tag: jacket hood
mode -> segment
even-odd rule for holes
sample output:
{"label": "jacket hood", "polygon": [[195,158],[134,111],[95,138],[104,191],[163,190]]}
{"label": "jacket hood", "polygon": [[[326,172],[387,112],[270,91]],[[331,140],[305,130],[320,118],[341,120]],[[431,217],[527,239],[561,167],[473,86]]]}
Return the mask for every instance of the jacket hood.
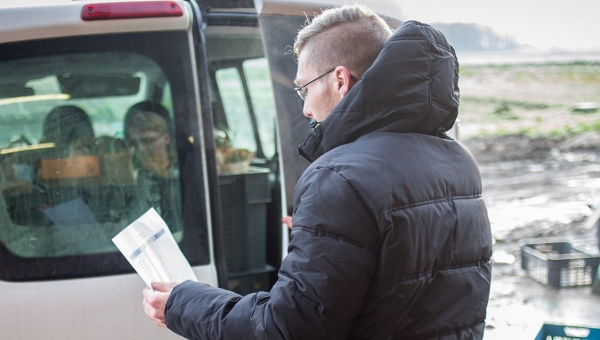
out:
{"label": "jacket hood", "polygon": [[298,152],[311,162],[330,150],[341,145],[352,142],[364,135],[373,132],[391,132],[404,133],[413,132],[434,135],[450,129],[456,120],[459,103],[458,73],[459,67],[455,52],[440,31],[428,25],[415,21],[406,21],[390,38],[373,64],[323,122],[315,126],[305,142],[298,147]]}

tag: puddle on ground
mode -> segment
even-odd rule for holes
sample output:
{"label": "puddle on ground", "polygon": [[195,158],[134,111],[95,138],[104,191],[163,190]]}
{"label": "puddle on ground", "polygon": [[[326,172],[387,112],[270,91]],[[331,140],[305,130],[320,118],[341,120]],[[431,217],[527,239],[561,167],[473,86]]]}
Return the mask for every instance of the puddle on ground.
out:
{"label": "puddle on ground", "polygon": [[534,164],[531,160],[496,163],[491,163],[480,165],[484,196],[487,205],[494,236],[499,239],[504,239],[508,233],[515,229],[529,228],[532,235],[538,234],[541,229],[548,228],[558,224],[568,224],[581,221],[591,214],[593,206],[600,206],[600,178],[589,176],[600,171],[600,163],[592,163],[587,161],[575,162],[568,162],[553,159]]}

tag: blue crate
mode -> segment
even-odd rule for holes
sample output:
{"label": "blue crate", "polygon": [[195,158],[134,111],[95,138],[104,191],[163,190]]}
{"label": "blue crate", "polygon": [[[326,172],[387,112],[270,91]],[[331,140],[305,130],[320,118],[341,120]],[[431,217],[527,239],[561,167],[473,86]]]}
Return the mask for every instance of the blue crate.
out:
{"label": "blue crate", "polygon": [[600,329],[587,327],[577,326],[571,326],[551,324],[544,324],[537,335],[535,340],[600,340]]}

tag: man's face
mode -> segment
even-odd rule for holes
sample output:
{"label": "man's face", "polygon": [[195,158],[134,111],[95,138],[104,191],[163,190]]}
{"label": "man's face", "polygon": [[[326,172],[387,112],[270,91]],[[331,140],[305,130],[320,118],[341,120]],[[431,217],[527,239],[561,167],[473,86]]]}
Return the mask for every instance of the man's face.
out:
{"label": "man's face", "polygon": [[166,157],[166,152],[170,139],[168,134],[150,130],[144,130],[140,131],[132,127],[129,131],[129,143],[134,146],[136,158],[144,164],[153,159],[157,158]]}
{"label": "man's face", "polygon": [[[332,72],[305,87],[308,93],[304,102],[303,113],[306,117],[314,119],[319,123],[326,119],[333,109],[341,100],[340,96],[335,89],[337,85],[335,81],[335,72]],[[321,75],[311,64],[310,51],[306,49],[302,51],[298,59],[298,67],[295,82],[299,88],[308,82]]]}

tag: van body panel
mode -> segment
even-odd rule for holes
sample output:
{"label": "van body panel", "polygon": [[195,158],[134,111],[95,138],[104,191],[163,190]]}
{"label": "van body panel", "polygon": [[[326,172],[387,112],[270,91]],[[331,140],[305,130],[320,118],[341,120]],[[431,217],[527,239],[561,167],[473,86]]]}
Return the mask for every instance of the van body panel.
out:
{"label": "van body panel", "polygon": [[[85,2],[44,2],[22,7],[15,6],[3,8],[4,2],[0,2],[0,67],[0,118],[4,123],[17,107],[16,117],[8,121],[16,127],[0,129],[0,190],[0,240],[1,244],[0,279],[0,339],[176,339],[180,337],[165,329],[159,328],[145,316],[141,303],[141,292],[145,284],[131,268],[123,270],[125,258],[119,252],[106,253],[107,241],[80,239],[82,249],[72,248],[66,240],[78,230],[92,230],[89,226],[58,230],[46,238],[47,223],[24,220],[33,209],[25,208],[37,190],[53,192],[57,195],[75,195],[77,187],[68,182],[88,183],[82,188],[91,194],[97,207],[119,205],[114,199],[93,198],[100,193],[95,187],[105,190],[119,190],[130,196],[132,178],[115,171],[124,159],[119,155],[100,155],[100,170],[82,177],[68,170],[56,175],[41,168],[39,174],[44,186],[33,190],[15,186],[14,176],[32,178],[37,172],[23,173],[21,163],[8,160],[19,153],[5,143],[9,133],[20,134],[35,145],[41,129],[41,122],[37,107],[51,107],[55,105],[75,105],[83,108],[92,118],[96,132],[96,143],[124,139],[120,129],[121,119],[102,115],[112,112],[121,116],[130,104],[154,97],[166,103],[178,137],[171,139],[186,151],[179,151],[179,160],[194,159],[194,164],[180,164],[180,174],[188,179],[182,187],[183,207],[189,212],[176,224],[186,226],[172,232],[187,256],[199,281],[218,287],[217,273],[213,256],[209,192],[207,186],[206,162],[203,150],[207,147],[203,137],[199,91],[200,84],[194,71],[196,49],[192,32],[191,5],[182,1],[178,2],[185,15],[181,17],[111,20],[88,22],[81,21],[80,14]],[[126,82],[138,78],[139,88],[136,94],[126,94],[126,101],[94,99],[101,87],[88,90],[53,75],[52,66],[59,75],[64,71],[89,73],[103,82],[103,75],[119,75],[128,69],[135,73]],[[41,159],[41,164],[73,164],[69,155]],[[147,55],[153,44],[143,43],[166,41],[179,46],[162,51],[159,47]],[[131,87],[112,81],[108,92],[128,91]],[[51,91],[56,91],[55,79],[59,79],[63,91],[72,91],[70,99]],[[102,225],[110,225],[110,217],[105,210]],[[19,109],[29,120],[20,124]],[[105,179],[106,169],[118,176]],[[115,103],[105,108],[95,106],[111,101]],[[20,89],[20,79],[32,79]],[[42,96],[57,96],[46,100]],[[94,213],[104,210],[91,208]],[[84,156],[96,160],[98,156]],[[208,240],[204,245],[200,236]]]}
{"label": "van body panel", "polygon": [[[39,339],[180,339],[180,337],[169,331],[158,327],[143,314],[141,292],[145,285],[136,273],[123,275],[43,282],[33,282],[19,283],[0,281],[0,291],[2,291],[2,308],[0,312],[0,327],[3,339],[20,340]],[[194,267],[195,274],[204,283],[216,285],[216,274],[212,265]]]}

